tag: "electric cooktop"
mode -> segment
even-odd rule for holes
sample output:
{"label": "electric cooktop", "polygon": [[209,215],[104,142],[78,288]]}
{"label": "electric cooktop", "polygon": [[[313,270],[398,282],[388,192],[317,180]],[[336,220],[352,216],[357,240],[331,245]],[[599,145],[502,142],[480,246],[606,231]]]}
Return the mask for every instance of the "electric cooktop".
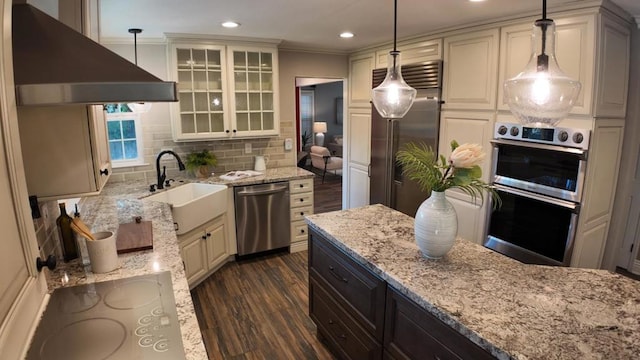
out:
{"label": "electric cooktop", "polygon": [[58,359],[73,360],[106,359],[112,360],[127,359],[136,359],[173,360],[185,358],[172,285],[170,271],[147,275],[65,288],[58,288],[52,293],[49,303],[37,328],[26,359]]}

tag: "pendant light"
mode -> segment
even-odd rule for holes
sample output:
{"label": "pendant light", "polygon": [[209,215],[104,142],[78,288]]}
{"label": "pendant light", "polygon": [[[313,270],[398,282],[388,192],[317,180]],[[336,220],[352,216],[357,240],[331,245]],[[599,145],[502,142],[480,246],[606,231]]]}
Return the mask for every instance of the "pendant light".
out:
{"label": "pendant light", "polygon": [[[127,105],[131,110],[132,112],[139,113],[145,113],[149,111],[152,105],[149,101],[146,103],[128,103]],[[127,31],[134,35],[134,54],[135,64],[137,67],[137,34],[141,33],[143,29],[135,28],[131,28]]]}
{"label": "pendant light", "polygon": [[581,88],[580,82],[571,78],[562,72],[555,57],[555,25],[552,19],[546,19],[546,0],[542,1],[543,6],[542,19],[536,20],[534,24],[532,36],[532,57],[524,70],[516,76],[504,82],[504,93],[505,99],[511,111],[522,123],[536,127],[549,127],[554,126],[562,119],[566,117],[574,105]]}
{"label": "pendant light", "polygon": [[401,70],[400,51],[396,50],[397,20],[397,0],[394,0],[394,25],[393,48],[388,57],[388,67],[385,79],[380,85],[372,90],[372,100],[375,107],[382,117],[390,119],[402,118],[410,109],[416,96],[417,91],[406,83],[402,77]]}

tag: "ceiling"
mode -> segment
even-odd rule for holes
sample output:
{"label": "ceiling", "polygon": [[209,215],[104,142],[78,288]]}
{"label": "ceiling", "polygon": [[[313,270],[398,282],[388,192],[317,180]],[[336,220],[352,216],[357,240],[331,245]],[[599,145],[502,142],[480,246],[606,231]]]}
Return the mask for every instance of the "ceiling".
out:
{"label": "ceiling", "polygon": [[[100,5],[100,36],[102,40],[132,37],[126,30],[134,27],[143,29],[143,33],[138,36],[139,41],[162,39],[165,33],[178,33],[275,39],[282,41],[281,47],[289,48],[346,52],[391,41],[393,37],[393,1],[389,0],[138,0],[101,0]],[[398,39],[454,27],[485,22],[490,19],[519,16],[533,16],[541,13],[541,1],[529,0],[488,0],[481,2],[471,2],[467,0],[399,0],[398,5]],[[640,20],[640,0],[612,0],[631,14]],[[551,14],[554,8],[595,2],[591,0],[548,0],[548,9]],[[238,22],[242,25],[235,29],[224,29],[220,24],[228,19]],[[339,39],[338,34],[344,31],[354,32],[355,37],[348,39]]]}

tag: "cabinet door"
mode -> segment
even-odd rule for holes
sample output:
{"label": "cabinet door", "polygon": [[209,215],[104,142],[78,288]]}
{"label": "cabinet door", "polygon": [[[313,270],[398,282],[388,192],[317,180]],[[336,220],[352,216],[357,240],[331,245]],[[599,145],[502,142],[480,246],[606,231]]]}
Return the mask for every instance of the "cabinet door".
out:
{"label": "cabinet door", "polygon": [[180,245],[181,249],[181,253],[185,267],[185,273],[189,284],[192,284],[205,274],[207,271],[207,262],[206,255],[207,257],[206,239],[207,241],[206,233],[202,232],[195,235],[191,238],[185,241]]}
{"label": "cabinet door", "polygon": [[[436,39],[434,40],[427,40],[414,43],[402,44],[398,45],[398,49],[401,53],[401,65],[437,60],[442,59],[442,39]],[[385,50],[376,51],[376,68],[388,68],[388,61],[389,49]]]}
{"label": "cabinet door", "polygon": [[205,235],[206,237],[207,263],[208,270],[213,269],[225,261],[227,257],[227,249],[226,245],[227,241],[227,233],[225,225],[226,215],[223,215],[214,220],[213,224],[207,227]]}
{"label": "cabinet door", "polygon": [[231,110],[231,135],[237,137],[271,135],[278,135],[279,131],[278,102],[277,96],[278,92],[277,51],[273,48],[257,48],[230,46],[228,50],[228,62],[231,66],[230,81],[232,95]]}
{"label": "cabinet door", "polygon": [[231,129],[225,111],[227,104],[225,56],[225,46],[182,44],[171,44],[169,48],[169,62],[172,69],[172,80],[177,82],[179,102],[171,104],[172,116],[172,127],[175,140],[200,140],[213,138],[228,137]]}
{"label": "cabinet door", "polygon": [[393,359],[449,359],[453,360],[462,359],[495,359],[490,353],[481,348],[434,316],[423,309],[391,287],[387,287],[387,293],[384,343],[384,348]]}
{"label": "cabinet door", "polygon": [[595,111],[595,116],[600,117],[624,118],[626,113],[629,75],[630,43],[630,30],[607,17],[608,16],[601,15],[601,26],[599,36],[599,43],[601,44],[599,58],[601,59],[597,73],[597,85]]}
{"label": "cabinet door", "polygon": [[499,34],[497,29],[476,32],[450,37],[444,39],[444,60],[443,93],[444,104],[442,109],[470,109],[485,110],[496,109],[496,91],[498,56],[498,48]]}
{"label": "cabinet door", "polygon": [[67,198],[97,194],[101,188],[96,178],[100,171],[93,166],[100,161],[94,158],[95,152],[91,149],[96,147],[98,142],[90,130],[93,119],[89,118],[87,105],[69,105],[67,106],[54,106],[20,107],[18,111],[19,126],[23,160],[29,195],[35,195],[44,200]]}
{"label": "cabinet door", "polygon": [[369,204],[369,180],[368,169],[371,155],[371,105],[366,109],[362,109],[350,110],[346,134],[348,138],[347,145],[347,173],[345,181],[347,185],[347,202],[345,208],[350,208],[362,206]]}
{"label": "cabinet door", "polygon": [[[556,25],[556,57],[561,70],[569,76],[580,81],[582,86],[579,96],[571,112],[575,114],[590,114],[591,110],[593,89],[594,47],[595,15],[589,15],[566,18],[553,18]],[[531,37],[533,25],[533,21],[501,28],[500,66],[498,88],[498,110],[509,110],[508,106],[504,101],[504,90],[502,84],[522,71],[530,60],[532,50]]]}
{"label": "cabinet door", "polygon": [[93,147],[94,169],[94,175],[96,179],[96,186],[98,190],[101,190],[111,175],[112,171],[107,133],[106,121],[103,106],[99,105],[89,106],[89,109],[92,120],[90,124],[91,126],[90,130],[92,134],[92,138],[95,139],[95,143]]}
{"label": "cabinet door", "polygon": [[349,107],[355,107],[370,108],[371,93],[372,87],[372,74],[375,64],[374,53],[355,56],[349,59]]}

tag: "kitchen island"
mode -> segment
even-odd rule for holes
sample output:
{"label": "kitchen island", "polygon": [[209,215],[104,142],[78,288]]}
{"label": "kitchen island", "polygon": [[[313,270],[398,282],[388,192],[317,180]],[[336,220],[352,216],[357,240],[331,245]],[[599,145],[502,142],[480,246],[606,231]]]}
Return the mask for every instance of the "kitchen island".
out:
{"label": "kitchen island", "polygon": [[603,270],[527,265],[460,238],[450,252],[441,260],[430,260],[423,257],[414,241],[413,218],[381,205],[373,205],[354,209],[307,216],[308,226],[357,263],[387,283],[389,289],[394,289],[479,347],[498,359],[635,359],[640,353],[640,282]]}

